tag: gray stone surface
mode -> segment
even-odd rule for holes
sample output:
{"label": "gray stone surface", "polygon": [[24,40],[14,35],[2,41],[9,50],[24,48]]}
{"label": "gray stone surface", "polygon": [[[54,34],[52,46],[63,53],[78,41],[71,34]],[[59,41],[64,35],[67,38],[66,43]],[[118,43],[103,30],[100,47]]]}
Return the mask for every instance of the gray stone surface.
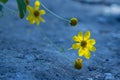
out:
{"label": "gray stone surface", "polygon": [[[112,5],[94,4],[84,3],[80,3],[79,1],[73,0],[54,0],[54,2],[50,0],[41,0],[41,2],[45,4],[49,9],[57,14],[69,19],[72,17],[77,17],[79,21],[78,25],[75,27],[71,27],[68,23],[61,20],[52,15],[48,12],[47,13],[44,17],[46,21],[45,23],[41,23],[39,27],[35,25],[29,25],[29,22],[24,19],[19,19],[16,1],[14,1],[10,0],[4,7],[8,7],[16,12],[11,11],[6,8],[4,8],[4,16],[0,16],[0,80],[85,80],[89,78],[95,80],[104,80],[106,75],[104,74],[109,73],[111,73],[115,80],[120,80],[120,45],[119,46],[120,40],[120,13],[115,14],[114,9],[112,12],[111,9],[113,4],[117,5],[118,6],[114,8],[118,10],[119,10],[119,0],[105,0],[111,4]],[[96,39],[97,43],[96,44],[97,51],[93,53],[91,53],[91,58],[88,60],[84,60],[83,65],[83,69],[79,70],[74,69],[73,63],[78,57],[77,51],[72,50],[68,50],[71,46],[73,42],[72,40],[72,36],[76,35],[80,31],[85,32],[88,30],[92,31],[91,32],[91,37]],[[106,9],[110,10],[106,14]],[[40,28],[42,29],[43,33],[41,33]],[[46,36],[42,35],[44,33]],[[34,0],[30,1],[34,2]],[[47,39],[49,38],[50,40]]]}
{"label": "gray stone surface", "polygon": [[105,80],[115,80],[114,76],[110,73],[105,73]]}

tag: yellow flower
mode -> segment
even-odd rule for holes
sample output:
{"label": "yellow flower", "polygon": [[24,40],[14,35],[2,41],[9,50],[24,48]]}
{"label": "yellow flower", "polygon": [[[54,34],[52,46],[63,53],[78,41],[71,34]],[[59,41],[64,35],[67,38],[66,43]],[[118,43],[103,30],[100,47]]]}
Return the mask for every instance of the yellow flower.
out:
{"label": "yellow flower", "polygon": [[45,22],[45,20],[40,16],[43,15],[46,13],[44,10],[39,10],[40,4],[41,3],[37,0],[36,0],[34,4],[34,8],[33,8],[29,5],[27,5],[27,10],[29,13],[27,17],[26,16],[26,20],[29,20],[30,24],[34,24],[36,22],[37,25],[41,24],[39,23],[41,22]]}
{"label": "yellow flower", "polygon": [[75,43],[72,45],[72,49],[78,49],[78,54],[79,56],[83,56],[88,59],[90,58],[90,51],[94,51],[92,52],[96,51],[96,48],[94,46],[96,42],[94,39],[90,39],[90,31],[87,31],[84,35],[84,37],[82,33],[83,32],[79,32],[77,36],[73,36],[73,40],[77,43]]}

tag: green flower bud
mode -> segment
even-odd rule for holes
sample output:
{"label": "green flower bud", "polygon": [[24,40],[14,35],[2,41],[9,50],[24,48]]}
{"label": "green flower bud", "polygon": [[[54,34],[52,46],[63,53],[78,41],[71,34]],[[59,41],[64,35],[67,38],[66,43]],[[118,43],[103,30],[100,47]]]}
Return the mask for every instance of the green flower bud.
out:
{"label": "green flower bud", "polygon": [[25,0],[25,2],[28,6],[30,1],[30,0]]}
{"label": "green flower bud", "polygon": [[79,58],[78,57],[74,63],[74,67],[77,69],[81,69],[82,67],[82,62],[83,60]]}
{"label": "green flower bud", "polygon": [[78,19],[76,18],[71,18],[70,21],[70,25],[72,26],[76,26],[78,22]]}

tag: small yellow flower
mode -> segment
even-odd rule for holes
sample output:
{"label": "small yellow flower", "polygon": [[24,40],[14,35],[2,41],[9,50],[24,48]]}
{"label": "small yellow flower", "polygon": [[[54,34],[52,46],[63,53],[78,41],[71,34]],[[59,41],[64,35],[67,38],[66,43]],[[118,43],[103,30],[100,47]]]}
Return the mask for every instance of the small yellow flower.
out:
{"label": "small yellow flower", "polygon": [[29,20],[30,24],[34,24],[36,21],[37,26],[38,24],[39,26],[40,22],[45,22],[45,20],[40,16],[43,15],[46,13],[44,10],[39,10],[40,4],[39,0],[36,0],[34,4],[34,8],[33,8],[29,5],[27,5],[27,9],[29,13],[27,17],[26,16],[26,20]]}
{"label": "small yellow flower", "polygon": [[82,32],[79,32],[77,36],[73,36],[73,40],[77,43],[75,43],[72,45],[72,49],[78,49],[78,54],[79,56],[83,56],[87,59],[91,58],[90,57],[90,51],[94,51],[92,52],[96,51],[96,48],[94,46],[96,42],[94,39],[90,39],[90,31],[87,31],[84,35],[83,37]]}

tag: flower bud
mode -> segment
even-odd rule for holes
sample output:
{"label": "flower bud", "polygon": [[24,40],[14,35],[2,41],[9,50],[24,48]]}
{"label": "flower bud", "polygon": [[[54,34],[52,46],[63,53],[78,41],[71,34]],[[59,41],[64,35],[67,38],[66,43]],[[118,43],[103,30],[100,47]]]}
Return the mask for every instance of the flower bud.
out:
{"label": "flower bud", "polygon": [[40,2],[37,0],[36,0],[34,5],[36,6],[34,7],[39,7],[40,6]]}
{"label": "flower bud", "polygon": [[83,60],[79,58],[78,57],[74,63],[74,67],[77,69],[81,69],[82,67],[82,62]]}
{"label": "flower bud", "polygon": [[76,26],[78,22],[78,19],[76,18],[71,18],[70,21],[70,25],[72,26]]}
{"label": "flower bud", "polygon": [[25,0],[25,2],[28,6],[30,2],[30,0]]}

